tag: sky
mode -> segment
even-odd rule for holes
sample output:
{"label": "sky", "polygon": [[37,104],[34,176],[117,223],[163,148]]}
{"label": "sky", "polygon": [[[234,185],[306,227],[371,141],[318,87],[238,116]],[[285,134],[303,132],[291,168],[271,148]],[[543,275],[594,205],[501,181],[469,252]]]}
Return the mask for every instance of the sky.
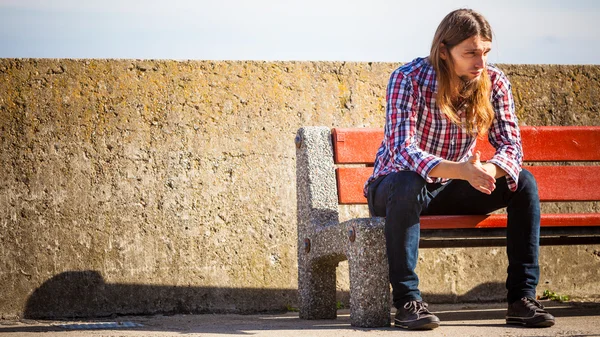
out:
{"label": "sky", "polygon": [[418,57],[427,56],[435,29],[446,14],[457,8],[469,8],[479,11],[488,19],[495,34],[489,61],[493,63],[538,64],[600,64],[600,0],[428,0],[412,1],[390,0],[110,0],[0,0],[0,58],[129,58],[133,59],[310,61],[406,62]]}

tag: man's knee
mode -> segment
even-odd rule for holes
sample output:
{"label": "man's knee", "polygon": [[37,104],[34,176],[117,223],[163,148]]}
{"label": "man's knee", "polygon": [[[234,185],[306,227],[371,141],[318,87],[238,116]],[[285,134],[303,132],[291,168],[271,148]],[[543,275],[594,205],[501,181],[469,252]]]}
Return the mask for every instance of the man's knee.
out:
{"label": "man's knee", "polygon": [[388,196],[390,201],[420,201],[421,198],[426,191],[425,186],[426,183],[423,177],[412,171],[400,171],[391,174],[390,188]]}
{"label": "man's knee", "polygon": [[530,193],[533,192],[537,193],[538,188],[537,187],[537,183],[534,176],[528,170],[524,169],[519,173],[518,186],[518,190],[526,191]]}
{"label": "man's knee", "polygon": [[534,202],[539,203],[539,195],[537,183],[534,176],[527,170],[523,169],[519,174],[518,184],[515,196],[519,196],[518,199],[522,201],[524,197],[529,202]]}

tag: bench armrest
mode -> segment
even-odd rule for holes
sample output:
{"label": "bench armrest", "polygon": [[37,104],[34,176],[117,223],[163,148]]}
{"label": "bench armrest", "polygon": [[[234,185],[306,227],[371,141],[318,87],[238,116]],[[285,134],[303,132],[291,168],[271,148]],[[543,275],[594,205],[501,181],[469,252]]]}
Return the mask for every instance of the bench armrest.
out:
{"label": "bench armrest", "polygon": [[320,227],[329,224],[335,224],[339,223],[337,186],[333,158],[333,151],[330,128],[324,127],[304,127],[299,129],[295,140],[296,144],[297,212],[299,240],[303,240],[301,235],[312,233]]}

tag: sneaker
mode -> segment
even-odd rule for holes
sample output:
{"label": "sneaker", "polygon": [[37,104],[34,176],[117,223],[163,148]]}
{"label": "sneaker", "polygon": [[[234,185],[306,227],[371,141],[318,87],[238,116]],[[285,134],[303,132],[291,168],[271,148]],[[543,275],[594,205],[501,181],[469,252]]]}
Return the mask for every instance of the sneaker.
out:
{"label": "sneaker", "polygon": [[555,318],[545,310],[542,304],[533,298],[525,297],[509,305],[507,314],[506,315],[506,324],[514,324],[523,325],[529,327],[549,327],[555,325]]}
{"label": "sneaker", "polygon": [[415,300],[406,303],[402,308],[398,308],[395,315],[395,326],[401,328],[413,330],[429,330],[439,327],[440,321],[438,317],[429,312],[427,303]]}

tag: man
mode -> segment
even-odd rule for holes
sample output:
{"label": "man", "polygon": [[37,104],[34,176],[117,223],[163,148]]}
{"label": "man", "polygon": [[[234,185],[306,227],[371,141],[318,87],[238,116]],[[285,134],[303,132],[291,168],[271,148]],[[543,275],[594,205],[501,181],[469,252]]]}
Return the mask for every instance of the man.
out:
{"label": "man", "polygon": [[[485,214],[507,206],[507,251],[509,263],[506,285],[508,305],[506,323],[537,327],[546,327],[554,325],[554,319],[535,298],[535,290],[539,277],[538,253],[539,247],[540,208],[536,182],[532,175],[522,168],[522,148],[510,82],[502,71],[486,63],[492,42],[492,32],[489,24],[481,14],[466,8],[451,12],[443,19],[435,33],[429,57],[416,59],[402,66],[392,73],[387,90],[385,136],[376,157],[373,174],[364,186],[372,215],[386,217],[385,231],[390,281],[393,291],[393,301],[396,308],[395,326],[410,329],[432,329],[439,326],[439,319],[429,312],[418,288],[418,277],[415,273],[420,232],[419,215],[448,214]],[[480,163],[480,153],[473,153],[476,140],[487,133],[490,142],[496,149],[495,155],[485,163]]]}

